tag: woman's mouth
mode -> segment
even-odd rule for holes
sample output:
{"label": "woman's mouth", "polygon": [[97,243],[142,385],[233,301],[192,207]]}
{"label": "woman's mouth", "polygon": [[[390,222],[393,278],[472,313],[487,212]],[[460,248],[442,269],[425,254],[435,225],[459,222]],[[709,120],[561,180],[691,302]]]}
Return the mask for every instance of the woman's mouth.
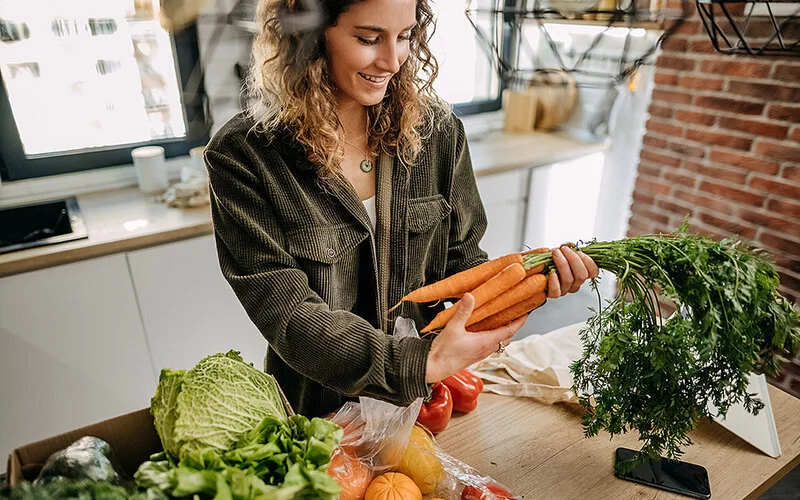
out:
{"label": "woman's mouth", "polygon": [[389,76],[384,76],[380,77],[369,75],[362,73],[358,72],[359,76],[368,82],[379,85],[385,83],[387,79],[388,81]]}

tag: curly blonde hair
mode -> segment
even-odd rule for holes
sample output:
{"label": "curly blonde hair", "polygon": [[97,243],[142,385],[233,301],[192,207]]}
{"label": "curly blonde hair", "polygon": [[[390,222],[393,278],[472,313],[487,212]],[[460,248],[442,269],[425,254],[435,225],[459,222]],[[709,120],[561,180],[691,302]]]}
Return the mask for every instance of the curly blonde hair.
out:
{"label": "curly blonde hair", "polygon": [[[257,130],[266,131],[288,128],[305,148],[309,160],[319,167],[319,176],[326,177],[339,172],[344,142],[344,131],[338,119],[331,75],[324,45],[324,30],[335,24],[340,14],[361,0],[321,0],[322,7],[321,18],[312,29],[294,29],[280,21],[295,15],[295,19],[315,14],[303,10],[303,2],[296,0],[260,0],[257,12],[257,21],[262,28],[253,40],[253,64],[250,71],[248,86],[250,100],[249,111],[255,122]],[[438,98],[432,86],[438,72],[438,64],[428,45],[429,35],[435,28],[433,13],[426,0],[416,0],[416,25],[411,34],[409,57],[389,82],[386,94],[381,102],[367,108],[369,125],[368,148],[373,155],[380,151],[397,155],[405,165],[412,165],[420,152],[422,139],[430,134],[437,117],[450,111],[450,107]]]}

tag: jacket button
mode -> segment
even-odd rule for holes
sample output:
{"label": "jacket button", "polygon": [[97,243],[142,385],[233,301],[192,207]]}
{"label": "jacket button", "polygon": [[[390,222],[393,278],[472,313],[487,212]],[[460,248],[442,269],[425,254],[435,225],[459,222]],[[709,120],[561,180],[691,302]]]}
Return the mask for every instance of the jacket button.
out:
{"label": "jacket button", "polygon": [[335,251],[333,248],[327,248],[326,251],[327,256],[331,258],[333,258],[334,257],[336,252]]}

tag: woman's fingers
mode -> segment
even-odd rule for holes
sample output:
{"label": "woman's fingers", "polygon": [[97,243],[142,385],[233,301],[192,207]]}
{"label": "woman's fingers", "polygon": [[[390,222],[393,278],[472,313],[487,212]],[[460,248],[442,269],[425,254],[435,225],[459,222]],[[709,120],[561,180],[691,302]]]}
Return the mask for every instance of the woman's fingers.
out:
{"label": "woman's fingers", "polygon": [[[573,280],[568,290],[571,293],[577,292],[583,283],[589,276],[589,272],[584,262],[578,254],[578,253],[566,246],[561,249],[564,255],[569,264],[573,279]],[[562,289],[566,288],[566,286],[562,284]]]}
{"label": "woman's fingers", "polygon": [[560,295],[547,294],[552,297],[559,297],[565,295],[572,287],[574,280],[573,272],[571,268],[571,264],[568,259],[566,251],[569,250],[565,245],[560,248],[552,250],[552,257],[558,273]]}
{"label": "woman's fingers", "polygon": [[547,278],[547,298],[558,298],[562,296],[560,283],[559,276],[557,272],[551,272]]}
{"label": "woman's fingers", "polygon": [[584,252],[577,252],[577,253],[583,262],[586,267],[588,271],[588,278],[593,279],[599,276],[599,268],[592,258]]}
{"label": "woman's fingers", "polygon": [[457,303],[457,305],[452,306],[458,308],[448,324],[448,326],[452,324],[455,327],[464,329],[467,321],[474,309],[475,302],[474,297],[471,293],[465,293]]}

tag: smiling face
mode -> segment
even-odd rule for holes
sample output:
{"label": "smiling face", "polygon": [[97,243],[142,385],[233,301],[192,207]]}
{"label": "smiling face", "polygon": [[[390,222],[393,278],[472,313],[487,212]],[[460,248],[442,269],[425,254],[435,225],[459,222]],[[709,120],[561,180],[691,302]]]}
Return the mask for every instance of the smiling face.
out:
{"label": "smiling face", "polygon": [[325,42],[337,99],[340,106],[352,103],[369,106],[381,103],[390,80],[400,69],[409,56],[411,31],[416,23],[416,0],[365,0],[355,4],[337,18],[336,24],[325,30]]}

